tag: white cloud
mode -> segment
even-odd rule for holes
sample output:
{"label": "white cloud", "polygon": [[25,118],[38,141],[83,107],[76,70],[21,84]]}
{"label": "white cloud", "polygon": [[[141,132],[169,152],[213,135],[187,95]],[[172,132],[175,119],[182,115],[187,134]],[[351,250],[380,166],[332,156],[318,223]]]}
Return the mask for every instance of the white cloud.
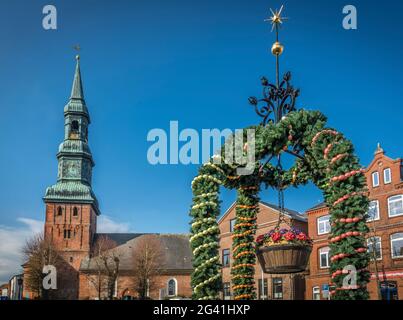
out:
{"label": "white cloud", "polygon": [[97,232],[100,233],[125,233],[129,232],[130,227],[128,223],[120,223],[113,220],[108,216],[106,215],[102,215],[98,217],[97,228]]}
{"label": "white cloud", "polygon": [[26,218],[18,218],[17,221],[22,223],[23,225],[19,227],[8,227],[0,224],[0,284],[8,281],[12,275],[16,274],[22,271],[21,267],[23,257],[22,256],[21,250],[27,240],[33,236],[43,231],[43,221]]}

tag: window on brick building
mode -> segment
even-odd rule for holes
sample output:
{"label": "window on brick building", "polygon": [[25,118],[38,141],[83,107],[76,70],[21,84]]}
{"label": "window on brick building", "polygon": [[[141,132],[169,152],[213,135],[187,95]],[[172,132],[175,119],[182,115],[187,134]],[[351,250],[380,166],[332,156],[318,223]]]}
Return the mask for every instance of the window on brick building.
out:
{"label": "window on brick building", "polygon": [[330,248],[328,247],[324,247],[319,249],[319,258],[320,268],[329,268],[330,264],[330,260],[329,255]]}
{"label": "window on brick building", "polygon": [[384,176],[384,184],[388,184],[391,183],[392,178],[391,175],[391,169],[389,168],[385,168],[383,172]]}
{"label": "window on brick building", "polygon": [[73,209],[73,216],[78,216],[78,209],[79,208],[75,207]]}
{"label": "window on brick building", "polygon": [[272,278],[272,291],[273,299],[283,299],[283,282],[282,278]]}
{"label": "window on brick building", "polygon": [[391,235],[391,249],[392,258],[402,258],[403,256],[403,233],[396,233]]}
{"label": "window on brick building", "polygon": [[330,217],[331,216],[327,215],[325,216],[324,216],[317,218],[317,223],[318,235],[325,234],[330,232],[330,223],[329,221]]}
{"label": "window on brick building", "polygon": [[233,232],[234,231],[234,227],[235,225],[236,219],[231,219],[230,222],[230,232]]}
{"label": "window on brick building", "polygon": [[62,215],[63,211],[61,207],[59,206],[57,209],[57,215],[60,216]]}
{"label": "window on brick building", "polygon": [[375,260],[381,260],[382,258],[381,238],[382,237],[375,236],[377,237],[371,237],[367,239],[367,245],[368,251],[370,255],[371,260],[377,259]]}
{"label": "window on brick building", "polygon": [[267,300],[268,298],[268,282],[266,278],[262,278],[264,279],[258,279],[258,299],[261,300]]}
{"label": "window on brick building", "polygon": [[167,286],[168,296],[176,296],[177,294],[177,282],[175,278],[173,278],[168,281]]}
{"label": "window on brick building", "polygon": [[389,217],[391,217],[403,215],[403,195],[394,195],[396,196],[389,197],[388,200],[388,209]]}
{"label": "window on brick building", "polygon": [[230,282],[226,282],[224,283],[223,284],[223,296],[224,300],[230,300],[231,298]]}
{"label": "window on brick building", "polygon": [[70,239],[71,237],[71,230],[64,230],[64,239]]}
{"label": "window on brick building", "polygon": [[374,200],[369,203],[368,213],[368,217],[367,221],[370,221],[379,220],[380,215],[379,214],[379,202],[378,200]]}
{"label": "window on brick building", "polygon": [[318,286],[316,286],[312,288],[312,299],[315,300],[321,300],[320,293],[320,287]]}
{"label": "window on brick building", "polygon": [[372,186],[375,187],[379,186],[379,172],[373,172],[372,175]]}
{"label": "window on brick building", "polygon": [[229,267],[230,265],[230,250],[228,249],[223,249],[222,252],[222,266],[225,267]]}

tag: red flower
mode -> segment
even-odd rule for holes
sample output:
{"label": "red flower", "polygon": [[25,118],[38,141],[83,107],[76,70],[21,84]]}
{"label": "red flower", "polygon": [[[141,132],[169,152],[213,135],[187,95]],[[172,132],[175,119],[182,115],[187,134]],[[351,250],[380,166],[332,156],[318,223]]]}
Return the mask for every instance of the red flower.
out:
{"label": "red flower", "polygon": [[289,231],[284,235],[284,236],[287,241],[290,241],[295,239],[295,234]]}
{"label": "red flower", "polygon": [[272,240],[275,242],[279,241],[281,238],[281,234],[278,232],[274,232],[271,236]]}
{"label": "red flower", "polygon": [[306,241],[308,240],[307,236],[303,233],[302,232],[297,235],[297,239],[301,241]]}
{"label": "red flower", "polygon": [[260,244],[262,243],[264,239],[264,235],[260,235],[256,238],[256,242]]}

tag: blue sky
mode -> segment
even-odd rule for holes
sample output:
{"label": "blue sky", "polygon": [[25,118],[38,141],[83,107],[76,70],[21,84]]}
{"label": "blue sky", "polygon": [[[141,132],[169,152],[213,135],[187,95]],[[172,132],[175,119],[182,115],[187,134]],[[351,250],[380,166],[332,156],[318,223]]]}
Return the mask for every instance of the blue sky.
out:
{"label": "blue sky", "polygon": [[[0,2],[0,116],[0,226],[8,231],[31,227],[26,221],[43,220],[45,211],[42,200],[46,187],[54,183],[57,175],[56,150],[63,137],[63,108],[69,96],[75,64],[73,45],[81,44],[81,63],[85,94],[92,121],[89,139],[96,165],[93,174],[93,187],[99,199],[105,223],[119,231],[152,232],[188,232],[188,211],[192,198],[190,184],[197,171],[197,165],[178,165],[152,166],[147,161],[147,151],[150,144],[146,139],[148,131],[154,128],[169,129],[169,121],[178,120],[180,129],[193,128],[199,131],[203,128],[240,128],[260,122],[247,102],[248,96],[261,94],[259,78],[263,75],[274,78],[274,58],[268,53],[274,38],[264,20],[267,16],[269,7],[278,8],[284,1],[205,1],[152,0],[130,1],[53,1],[58,11],[58,30],[47,31],[42,28],[42,8],[48,1],[8,1]],[[279,36],[286,48],[281,60],[281,71],[292,70],[293,84],[301,89],[301,95],[297,103],[299,107],[320,110],[328,116],[329,124],[341,131],[352,140],[363,165],[371,161],[378,140],[393,159],[402,156],[403,111],[402,66],[403,29],[400,24],[403,12],[403,3],[399,1],[339,1],[287,0],[285,14],[289,18]],[[316,187],[309,186],[286,192],[286,206],[302,212],[322,199]],[[358,30],[343,30],[342,25],[342,7],[354,3],[358,12]],[[235,192],[223,191],[223,210],[235,199]],[[276,193],[268,190],[262,193],[263,200],[276,202]]]}

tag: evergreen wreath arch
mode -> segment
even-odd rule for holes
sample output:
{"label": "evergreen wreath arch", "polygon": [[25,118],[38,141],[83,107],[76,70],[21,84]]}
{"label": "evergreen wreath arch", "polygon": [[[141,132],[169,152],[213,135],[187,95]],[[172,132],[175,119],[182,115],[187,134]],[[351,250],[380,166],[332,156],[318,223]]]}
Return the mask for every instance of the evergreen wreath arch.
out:
{"label": "evergreen wreath arch", "polygon": [[[231,274],[232,289],[236,300],[256,298],[254,287],[254,267],[256,260],[254,239],[256,227],[256,216],[258,212],[259,192],[262,186],[278,188],[279,175],[284,186],[305,185],[309,180],[322,190],[325,202],[329,208],[331,217],[330,250],[331,261],[330,272],[334,287],[331,294],[332,299],[368,299],[368,292],[366,286],[370,278],[370,273],[368,269],[369,255],[366,251],[365,235],[368,231],[366,220],[368,205],[365,176],[356,156],[352,143],[339,132],[334,129],[326,127],[326,117],[318,111],[307,111],[302,109],[298,111],[292,111],[275,123],[271,122],[248,128],[255,129],[255,171],[250,175],[238,176],[236,169],[241,165],[226,160],[223,147],[220,156],[214,157],[200,168],[198,176],[192,181],[193,203],[190,213],[192,218],[190,242],[194,257],[193,262],[194,269],[191,282],[194,299],[218,299],[222,284],[219,254],[219,228],[217,222],[220,211],[219,190],[220,186],[237,189],[236,218],[233,235]],[[288,151],[300,156],[289,170],[279,170],[268,161],[261,165],[261,161]],[[344,268],[352,265],[356,270],[356,286],[344,286],[343,281],[346,275]],[[244,128],[244,138],[248,134]]]}

